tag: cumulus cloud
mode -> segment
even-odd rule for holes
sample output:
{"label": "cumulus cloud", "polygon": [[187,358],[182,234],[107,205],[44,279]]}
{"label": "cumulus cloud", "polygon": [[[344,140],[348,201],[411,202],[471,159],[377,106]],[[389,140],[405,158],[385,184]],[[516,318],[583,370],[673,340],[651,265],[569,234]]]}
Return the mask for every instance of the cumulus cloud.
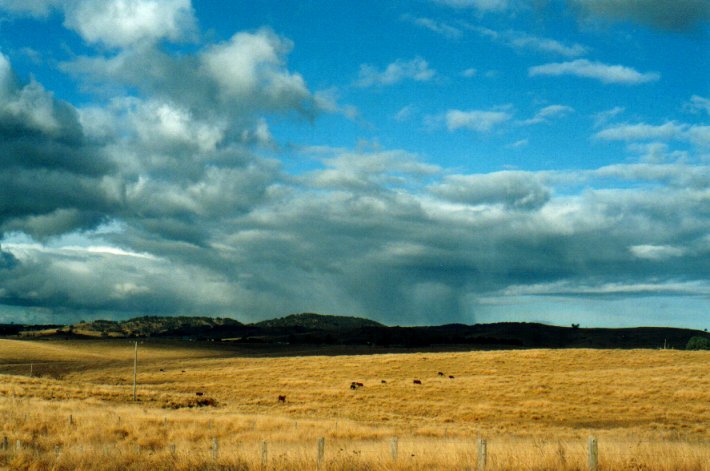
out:
{"label": "cumulus cloud", "polygon": [[611,20],[628,20],[667,30],[681,31],[693,28],[699,24],[710,20],[710,4],[704,0],[639,0],[635,1],[617,0],[568,0],[571,4],[586,15],[599,17]]}
{"label": "cumulus cloud", "polygon": [[7,248],[19,262],[9,270],[0,270],[0,301],[5,304],[23,307],[40,308],[55,311],[55,317],[67,312],[80,316],[94,316],[106,313],[112,316],[123,317],[127,314],[143,313],[173,315],[181,313],[210,312],[223,310],[234,301],[234,289],[227,290],[225,280],[216,279],[197,267],[175,265],[167,260],[128,252],[104,251],[81,247],[63,247],[51,249],[34,244],[6,244]]}
{"label": "cumulus cloud", "polygon": [[697,124],[693,125],[685,123],[680,123],[671,121],[660,125],[655,125],[644,123],[629,124],[627,123],[612,126],[602,130],[595,134],[595,138],[603,140],[618,141],[660,141],[677,140],[690,142],[699,147],[710,147],[710,126]]}
{"label": "cumulus cloud", "polygon": [[661,125],[652,125],[644,123],[634,124],[623,124],[610,127],[596,133],[595,137],[604,140],[620,140],[625,141],[648,140],[655,140],[660,139],[667,140],[677,138],[685,133],[686,126],[673,122],[668,122]]}
{"label": "cumulus cloud", "polygon": [[143,41],[151,42],[163,39],[175,41],[180,40],[193,33],[196,25],[190,0],[107,0],[102,2],[90,1],[68,2],[65,8],[65,25],[76,31],[89,43],[99,43],[113,47],[127,47]]}
{"label": "cumulus cloud", "polygon": [[22,231],[40,238],[76,229],[89,228],[103,220],[103,212],[121,204],[122,184],[112,178],[114,164],[100,152],[99,147],[86,138],[78,118],[78,113],[71,105],[57,100],[37,82],[21,83],[14,73],[8,59],[0,53],[0,164],[3,170],[0,174],[0,233],[8,231]]}
{"label": "cumulus cloud", "polygon": [[445,123],[449,131],[464,129],[482,133],[490,132],[500,125],[508,121],[512,118],[512,114],[507,111],[491,110],[493,111],[483,110],[473,110],[465,111],[453,109],[447,111],[444,116]]}
{"label": "cumulus cloud", "polygon": [[380,86],[386,86],[395,84],[404,80],[412,80],[422,82],[432,80],[436,75],[436,71],[430,68],[428,62],[420,57],[415,57],[414,59],[407,61],[400,59],[390,64],[383,70],[379,70],[374,66],[367,64],[360,65],[359,78],[356,84],[361,87]]}
{"label": "cumulus cloud", "polygon": [[0,0],[0,8],[16,14],[22,14],[41,17],[46,16],[55,9],[64,12],[65,26],[75,31],[88,43],[105,45],[111,47],[126,47],[145,42],[153,42],[165,39],[173,41],[183,40],[192,36],[196,28],[196,22],[190,0],[103,0],[99,1],[89,0]]}
{"label": "cumulus cloud", "polygon": [[614,84],[633,85],[656,81],[660,78],[660,74],[653,72],[641,73],[632,68],[620,65],[610,65],[598,62],[594,62],[584,59],[579,59],[574,61],[559,63],[551,63],[532,67],[528,69],[529,76],[558,76],[569,75],[598,80],[606,84]]}
{"label": "cumulus cloud", "polygon": [[311,98],[302,75],[289,73],[283,70],[285,56],[292,48],[292,43],[265,29],[254,33],[237,33],[227,42],[210,47],[199,58],[206,74],[218,84],[220,93],[226,101],[235,100],[243,102],[258,92],[260,100],[268,102],[272,107],[294,108]]}
{"label": "cumulus cloud", "polygon": [[[504,301],[517,287],[540,286],[540,293],[593,297],[615,291],[654,293],[653,287],[678,285],[689,295],[706,294],[710,254],[707,165],[672,163],[621,164],[582,172],[509,172],[452,174],[417,155],[400,149],[291,148],[293,158],[308,161],[308,170],[292,174],[273,155],[271,127],[276,119],[310,119],[320,111],[345,113],[336,92],[312,94],[301,75],[287,68],[292,42],[268,30],[241,32],[224,41],[175,55],[159,41],[183,39],[190,28],[167,18],[165,29],[152,29],[139,21],[131,28],[86,38],[102,52],[65,63],[62,69],[81,79],[87,93],[97,92],[91,105],[76,107],[58,99],[38,82],[18,80],[7,57],[0,57],[0,305],[21,311],[39,309],[70,321],[84,316],[121,317],[146,313],[229,315],[249,322],[289,312],[314,311],[364,315],[395,324],[475,322],[482,300]],[[707,142],[708,126],[668,122],[670,130],[643,123],[614,125],[598,131],[597,139],[646,144],[675,139],[695,143]],[[487,134],[513,121],[512,106],[488,109],[450,110],[432,118],[438,126]],[[435,72],[421,58],[371,69],[369,86],[435,78]],[[541,123],[573,112],[563,104],[542,107],[531,119]],[[42,15],[56,6],[52,2],[36,2],[23,13]],[[166,9],[190,4],[166,1]],[[55,7],[69,14],[68,2]]]}
{"label": "cumulus cloud", "polygon": [[286,58],[293,46],[290,41],[277,35],[267,28],[253,32],[241,32],[226,41],[208,46],[192,55],[172,56],[154,46],[124,51],[110,57],[81,57],[71,62],[63,64],[63,69],[90,85],[100,87],[109,82],[112,87],[123,86],[122,92],[126,93],[133,88],[137,88],[144,94],[152,98],[175,103],[187,109],[196,118],[214,119],[216,110],[221,117],[227,116],[239,126],[254,120],[256,114],[264,112],[296,112],[310,119],[318,112],[318,105],[301,75],[288,71]]}
{"label": "cumulus cloud", "polygon": [[528,172],[510,171],[504,171],[490,174],[476,175],[455,175],[447,176],[442,182],[432,186],[430,190],[436,195],[451,201],[463,203],[470,205],[490,205],[501,204],[508,208],[515,209],[515,208],[528,210],[541,207],[549,200],[551,193],[549,188],[545,187],[537,175]]}

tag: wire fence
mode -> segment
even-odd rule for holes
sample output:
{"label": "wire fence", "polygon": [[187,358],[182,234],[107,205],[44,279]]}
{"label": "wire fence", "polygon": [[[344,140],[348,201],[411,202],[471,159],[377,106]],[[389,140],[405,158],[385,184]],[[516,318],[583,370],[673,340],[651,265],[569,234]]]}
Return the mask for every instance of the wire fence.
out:
{"label": "wire fence", "polygon": [[69,468],[88,457],[95,461],[97,469],[105,467],[99,463],[142,462],[164,464],[168,467],[180,468],[179,463],[192,463],[200,468],[236,469],[341,469],[348,462],[355,469],[465,469],[476,471],[525,468],[534,469],[586,469],[592,471],[604,469],[695,469],[703,471],[710,469],[710,442],[624,442],[599,440],[592,436],[586,440],[544,440],[514,439],[393,437],[377,440],[326,439],[282,441],[241,441],[239,437],[205,439],[194,442],[165,443],[157,442],[145,444],[118,439],[112,443],[80,443],[53,445],[47,440],[23,440],[6,435],[0,438],[0,463],[10,464],[19,457],[54,468]]}

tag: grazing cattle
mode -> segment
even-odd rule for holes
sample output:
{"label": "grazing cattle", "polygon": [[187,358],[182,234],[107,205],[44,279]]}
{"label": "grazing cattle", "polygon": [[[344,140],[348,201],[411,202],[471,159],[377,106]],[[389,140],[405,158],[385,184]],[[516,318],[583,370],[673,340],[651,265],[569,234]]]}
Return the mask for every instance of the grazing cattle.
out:
{"label": "grazing cattle", "polygon": [[365,386],[364,385],[364,384],[360,382],[352,382],[350,388],[354,390],[358,389]]}
{"label": "grazing cattle", "polygon": [[202,392],[196,392],[196,396],[202,396],[205,394]]}
{"label": "grazing cattle", "polygon": [[381,384],[385,384],[388,382],[385,380],[381,380]]}
{"label": "grazing cattle", "polygon": [[413,380],[413,384],[421,385],[422,384],[421,380],[415,379]]}
{"label": "grazing cattle", "polygon": [[438,372],[438,376],[444,376],[444,373],[442,372]]}
{"label": "grazing cattle", "polygon": [[161,367],[160,372],[164,372],[164,368],[163,370]]}
{"label": "grazing cattle", "polygon": [[283,403],[287,402],[286,401],[286,396],[284,395],[279,395],[278,398],[278,402]]}
{"label": "grazing cattle", "polygon": [[449,375],[449,379],[454,379],[454,376],[453,375]]}

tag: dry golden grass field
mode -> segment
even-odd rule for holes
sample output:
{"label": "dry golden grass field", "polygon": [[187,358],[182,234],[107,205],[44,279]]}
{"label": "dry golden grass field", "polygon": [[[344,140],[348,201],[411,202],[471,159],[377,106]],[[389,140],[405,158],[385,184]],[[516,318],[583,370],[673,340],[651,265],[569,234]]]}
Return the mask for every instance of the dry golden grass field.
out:
{"label": "dry golden grass field", "polygon": [[[362,355],[270,355],[257,349],[247,350],[213,343],[163,342],[146,339],[139,347],[137,402],[133,402],[133,344],[127,340],[35,341],[0,340],[0,469],[178,469],[311,470],[319,467],[317,441],[325,438],[320,469],[359,470],[478,469],[477,438],[487,439],[487,470],[587,470],[587,437],[598,437],[599,470],[710,470],[710,353],[663,350],[531,350],[442,353],[406,353]],[[365,386],[354,390],[349,387],[354,380]],[[396,460],[393,454],[393,437],[397,437]]]}

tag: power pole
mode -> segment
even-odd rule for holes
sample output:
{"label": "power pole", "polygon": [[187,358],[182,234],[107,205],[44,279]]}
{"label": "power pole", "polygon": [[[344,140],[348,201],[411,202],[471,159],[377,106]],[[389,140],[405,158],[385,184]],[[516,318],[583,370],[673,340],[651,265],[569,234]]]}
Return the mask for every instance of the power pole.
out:
{"label": "power pole", "polygon": [[134,343],[134,358],[133,381],[133,401],[137,401],[137,373],[138,351],[138,343],[136,340]]}

